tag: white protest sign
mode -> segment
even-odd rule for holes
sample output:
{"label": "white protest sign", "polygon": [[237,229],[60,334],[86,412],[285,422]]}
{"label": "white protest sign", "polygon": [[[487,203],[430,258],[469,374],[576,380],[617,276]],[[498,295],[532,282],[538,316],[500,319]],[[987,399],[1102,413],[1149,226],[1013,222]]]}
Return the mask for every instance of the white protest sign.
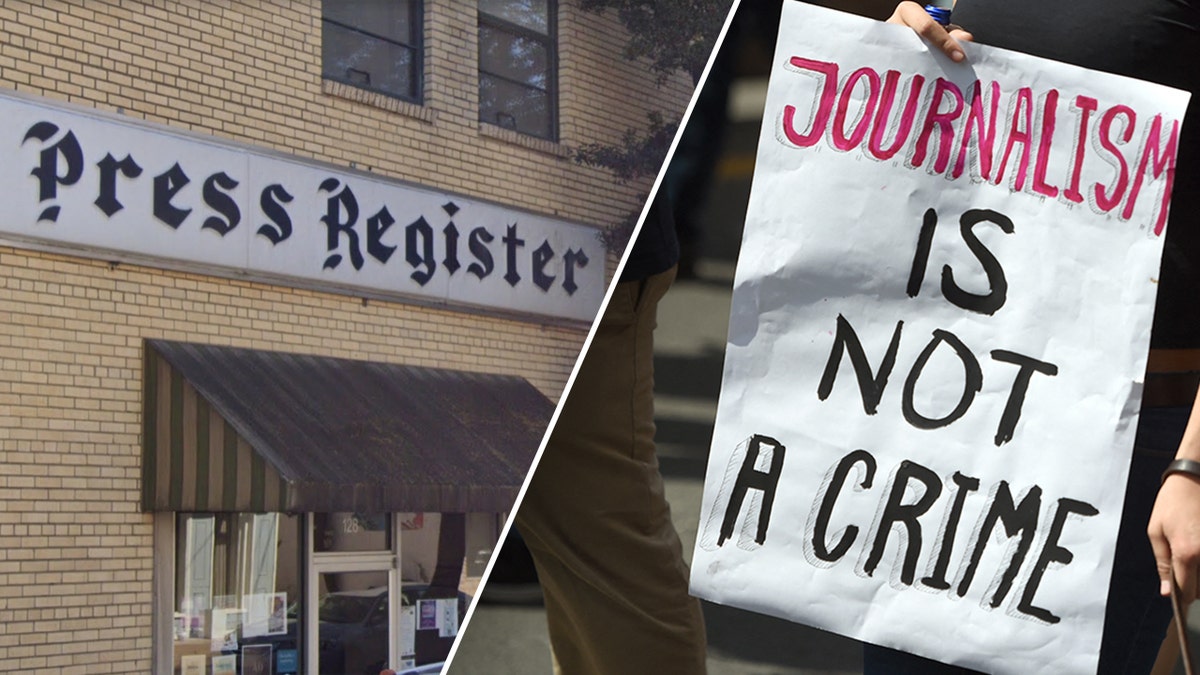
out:
{"label": "white protest sign", "polygon": [[693,565],[692,590],[702,597],[992,673],[1094,673],[1141,387],[1179,131],[1187,93],[988,47],[969,45],[967,62],[955,65],[908,30],[790,1],[784,8],[735,287],[725,371]]}

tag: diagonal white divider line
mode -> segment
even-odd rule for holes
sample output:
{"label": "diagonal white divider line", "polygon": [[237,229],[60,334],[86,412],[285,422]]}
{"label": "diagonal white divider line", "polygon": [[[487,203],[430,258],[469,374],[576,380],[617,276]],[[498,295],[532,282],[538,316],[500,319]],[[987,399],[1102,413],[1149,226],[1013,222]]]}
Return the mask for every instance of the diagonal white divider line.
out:
{"label": "diagonal white divider line", "polygon": [[493,551],[476,592],[461,623],[443,670],[447,670],[451,665],[488,581],[498,554],[514,522],[515,514],[519,508],[561,412],[562,408],[570,393],[582,362],[586,356],[596,331],[626,264],[644,222],[698,99],[724,41],[741,0],[734,0],[717,38],[701,76],[693,91],[691,98],[637,222],[626,248],[618,264],[602,302],[542,439],[532,464],[499,536],[498,544]]}

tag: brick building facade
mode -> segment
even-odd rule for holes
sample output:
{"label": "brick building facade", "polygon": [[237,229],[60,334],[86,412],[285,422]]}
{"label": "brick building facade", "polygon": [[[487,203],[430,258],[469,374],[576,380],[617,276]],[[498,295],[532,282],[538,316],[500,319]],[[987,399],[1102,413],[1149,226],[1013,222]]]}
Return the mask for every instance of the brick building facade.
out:
{"label": "brick building facade", "polygon": [[[591,235],[633,208],[642,185],[617,186],[606,172],[575,164],[569,152],[586,142],[616,142],[650,110],[682,111],[691,83],[677,78],[660,85],[644,65],[615,59],[626,39],[614,15],[583,13],[576,3],[436,0],[393,4],[382,18],[323,6],[321,0],[114,0],[106,2],[40,0],[0,5],[0,104],[6,118],[0,235],[0,673],[240,673],[265,664],[265,673],[341,672],[436,658],[456,630],[458,609],[494,540],[503,495],[515,496],[512,476],[480,488],[496,498],[461,496],[459,509],[384,484],[347,498],[346,481],[298,479],[287,466],[296,441],[274,445],[254,425],[294,427],[291,422],[260,420],[263,402],[339,383],[297,380],[300,391],[257,384],[222,394],[203,379],[258,357],[282,369],[292,357],[316,359],[290,372],[303,376],[325,366],[353,381],[351,363],[372,362],[378,370],[476,387],[527,387],[541,394],[535,420],[562,391],[614,263]],[[284,208],[315,265],[300,273],[291,262],[265,268],[255,262],[268,202]],[[357,262],[349,225],[320,219],[349,216],[348,188],[358,191],[364,220],[382,203],[395,215],[354,231],[395,252],[382,282],[358,279],[388,256],[385,249]],[[383,637],[352,637],[317,610],[333,601],[378,602]],[[286,166],[299,177],[279,181],[296,203],[269,191],[255,166]],[[212,241],[244,232],[249,262],[227,263]],[[418,199],[446,201],[421,229],[404,205]],[[583,252],[591,267],[574,260],[580,291],[563,293],[569,254]],[[411,284],[422,268],[451,289],[438,295]],[[446,551],[455,552],[456,588],[439,596],[435,587],[447,577]],[[447,447],[438,470],[483,460]],[[410,68],[401,92],[377,68]],[[328,176],[338,187],[313,190],[306,175]],[[223,447],[229,452],[223,473],[206,474]],[[511,266],[518,224],[524,229],[517,269]],[[541,312],[536,299],[551,292],[558,304]],[[267,488],[234,485],[254,472]],[[487,414],[439,405],[445,416]],[[209,172],[209,154],[235,168]],[[448,221],[460,220],[461,235],[443,234]],[[500,279],[509,264],[524,285]],[[362,464],[352,456],[333,462],[334,469]],[[494,289],[476,296],[462,279]],[[417,429],[437,443],[441,427]]]}

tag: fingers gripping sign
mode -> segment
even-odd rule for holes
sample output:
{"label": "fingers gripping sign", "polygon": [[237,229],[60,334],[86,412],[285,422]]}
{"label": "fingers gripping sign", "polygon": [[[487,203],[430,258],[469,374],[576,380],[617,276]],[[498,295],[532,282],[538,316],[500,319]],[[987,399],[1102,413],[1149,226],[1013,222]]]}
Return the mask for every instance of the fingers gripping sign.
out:
{"label": "fingers gripping sign", "polygon": [[959,27],[948,30],[933,19],[919,3],[905,0],[898,5],[887,22],[910,27],[924,39],[956,62],[962,62],[966,57],[961,45],[961,41],[972,41],[972,35]]}

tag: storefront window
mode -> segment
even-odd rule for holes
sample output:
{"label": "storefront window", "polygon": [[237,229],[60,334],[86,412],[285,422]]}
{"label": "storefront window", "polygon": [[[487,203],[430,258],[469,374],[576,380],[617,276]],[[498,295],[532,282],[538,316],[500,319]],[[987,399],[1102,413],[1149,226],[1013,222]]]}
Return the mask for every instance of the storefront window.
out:
{"label": "storefront window", "polygon": [[403,513],[396,516],[400,519],[401,553],[400,561],[404,617],[400,626],[412,632],[407,636],[402,633],[400,642],[404,648],[413,650],[416,665],[442,661],[448,654],[479,580],[468,575],[467,564],[466,522],[469,517],[464,514]]}
{"label": "storefront window", "polygon": [[162,552],[173,550],[175,562],[171,656],[175,675],[301,675],[311,668],[321,675],[373,675],[381,670],[440,662],[446,658],[474,594],[502,521],[496,514],[397,513],[372,515],[343,512],[300,516],[242,513],[177,513],[173,541]]}
{"label": "storefront window", "polygon": [[302,586],[300,518],[280,514],[178,514],[176,522],[176,569],[173,632],[174,672],[181,675],[284,675],[300,673],[301,645],[298,612]]}

